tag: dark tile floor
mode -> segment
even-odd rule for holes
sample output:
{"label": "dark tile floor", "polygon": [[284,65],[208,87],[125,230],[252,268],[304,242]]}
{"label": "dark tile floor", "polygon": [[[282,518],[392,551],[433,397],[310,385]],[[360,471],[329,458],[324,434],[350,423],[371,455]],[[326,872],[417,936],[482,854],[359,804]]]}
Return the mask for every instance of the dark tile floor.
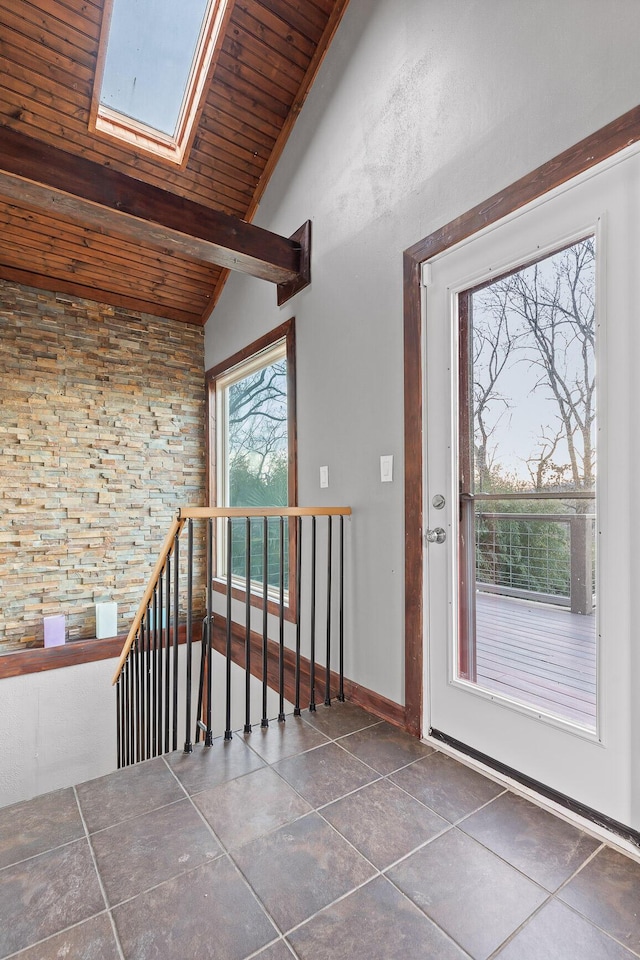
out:
{"label": "dark tile floor", "polygon": [[184,755],[178,753],[0,810],[0,956],[36,960],[248,960],[345,960],[359,955],[371,960],[489,960],[629,960],[640,955],[640,865],[456,761],[348,704],[336,704],[261,730]]}

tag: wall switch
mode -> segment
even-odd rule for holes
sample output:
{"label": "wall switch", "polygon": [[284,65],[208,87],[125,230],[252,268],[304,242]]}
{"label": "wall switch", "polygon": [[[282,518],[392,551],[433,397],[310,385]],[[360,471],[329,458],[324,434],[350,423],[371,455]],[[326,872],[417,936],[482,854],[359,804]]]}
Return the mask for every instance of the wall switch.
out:
{"label": "wall switch", "polygon": [[328,466],[320,466],[320,488],[328,488],[329,484]]}
{"label": "wall switch", "polygon": [[380,457],[380,474],[381,482],[392,482],[393,478],[393,455],[384,455]]}

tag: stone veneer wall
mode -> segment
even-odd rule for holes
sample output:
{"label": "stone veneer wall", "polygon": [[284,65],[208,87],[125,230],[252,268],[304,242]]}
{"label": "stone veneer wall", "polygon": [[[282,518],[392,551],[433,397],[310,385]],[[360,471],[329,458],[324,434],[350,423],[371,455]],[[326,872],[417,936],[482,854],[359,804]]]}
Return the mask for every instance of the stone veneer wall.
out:
{"label": "stone veneer wall", "polygon": [[43,615],[67,614],[67,640],[95,636],[95,602],[118,601],[118,632],[127,631],[177,506],[205,503],[204,358],[202,328],[0,281],[0,652],[43,643]]}

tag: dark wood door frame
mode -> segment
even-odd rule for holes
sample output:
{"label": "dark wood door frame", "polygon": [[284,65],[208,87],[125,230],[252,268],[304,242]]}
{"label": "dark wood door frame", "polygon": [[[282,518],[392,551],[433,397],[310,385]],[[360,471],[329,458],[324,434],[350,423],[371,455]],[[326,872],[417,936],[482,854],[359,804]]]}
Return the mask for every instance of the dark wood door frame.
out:
{"label": "dark wood door frame", "polygon": [[628,146],[640,140],[640,105],[599,130],[404,251],[403,260],[404,307],[404,431],[405,453],[405,722],[407,730],[416,736],[422,735],[423,691],[423,450],[422,367],[421,264],[584,172]]}

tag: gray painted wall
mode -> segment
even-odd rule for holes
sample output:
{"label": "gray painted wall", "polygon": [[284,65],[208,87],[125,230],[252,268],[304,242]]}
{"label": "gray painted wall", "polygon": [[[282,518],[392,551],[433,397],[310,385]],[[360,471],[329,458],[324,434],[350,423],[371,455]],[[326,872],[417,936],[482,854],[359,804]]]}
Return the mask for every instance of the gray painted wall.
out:
{"label": "gray painted wall", "polygon": [[[275,304],[275,291],[266,283],[234,274],[206,328],[206,367],[213,366],[293,314],[297,318],[299,481],[301,504],[350,504],[353,508],[350,607],[351,644],[346,663],[348,676],[398,702],[403,702],[403,483],[402,250],[629,109],[640,100],[640,60],[637,55],[640,7],[636,0],[447,0],[352,0],[254,221],[288,236],[306,219],[313,220],[312,285],[280,310]],[[394,483],[380,484],[379,455],[394,454]],[[319,489],[319,466],[329,465],[330,488]]]}

